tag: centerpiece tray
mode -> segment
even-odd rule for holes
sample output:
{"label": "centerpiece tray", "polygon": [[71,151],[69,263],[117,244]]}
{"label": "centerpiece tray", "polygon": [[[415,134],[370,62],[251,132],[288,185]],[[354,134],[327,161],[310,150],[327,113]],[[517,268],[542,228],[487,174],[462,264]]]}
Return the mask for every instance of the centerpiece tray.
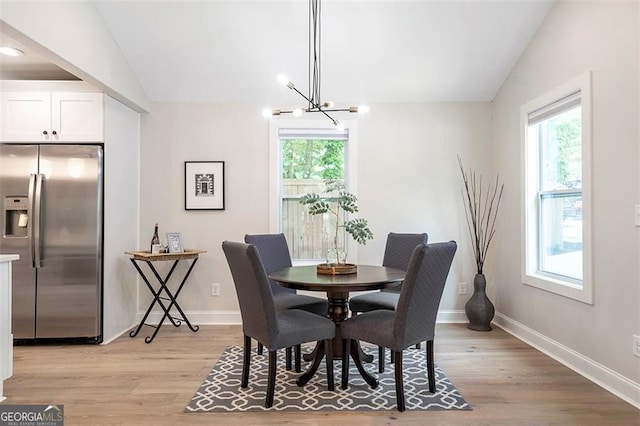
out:
{"label": "centerpiece tray", "polygon": [[336,275],[353,274],[357,273],[357,265],[355,264],[346,263],[342,265],[330,264],[318,264],[316,268],[318,274],[331,275]]}

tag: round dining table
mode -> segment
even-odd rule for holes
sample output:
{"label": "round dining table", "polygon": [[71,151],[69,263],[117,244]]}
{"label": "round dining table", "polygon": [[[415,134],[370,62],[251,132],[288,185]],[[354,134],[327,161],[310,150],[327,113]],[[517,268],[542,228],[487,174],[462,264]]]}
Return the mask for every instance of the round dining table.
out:
{"label": "round dining table", "polygon": [[[333,341],[333,350],[334,358],[342,359],[342,336],[340,330],[340,325],[348,316],[348,302],[350,293],[356,291],[378,290],[395,286],[402,282],[405,276],[405,271],[394,268],[371,265],[358,265],[355,273],[334,275],[318,273],[316,265],[309,265],[305,266],[296,266],[280,269],[269,274],[269,278],[285,287],[299,290],[325,292],[328,302],[328,308],[327,317],[336,324],[336,335]],[[354,344],[351,351],[351,355],[361,375],[371,386],[377,385],[377,380],[363,369],[362,364],[363,353],[358,343]],[[316,347],[313,356],[313,365],[307,372],[298,379],[298,384],[303,385],[311,379],[322,359],[325,352]]]}

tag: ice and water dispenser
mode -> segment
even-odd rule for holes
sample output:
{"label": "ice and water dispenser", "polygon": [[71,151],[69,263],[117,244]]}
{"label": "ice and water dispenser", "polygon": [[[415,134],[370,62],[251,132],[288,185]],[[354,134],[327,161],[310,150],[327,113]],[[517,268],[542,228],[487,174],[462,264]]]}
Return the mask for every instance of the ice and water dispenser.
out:
{"label": "ice and water dispenser", "polygon": [[18,237],[16,238],[27,237],[28,211],[28,197],[13,196],[7,196],[4,200],[4,215],[5,219],[4,228],[4,238]]}

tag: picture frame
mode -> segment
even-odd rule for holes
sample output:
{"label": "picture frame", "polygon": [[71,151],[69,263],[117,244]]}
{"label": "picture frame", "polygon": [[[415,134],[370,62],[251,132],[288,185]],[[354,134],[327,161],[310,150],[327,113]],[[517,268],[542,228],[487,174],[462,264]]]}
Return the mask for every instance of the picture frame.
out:
{"label": "picture frame", "polygon": [[184,251],[182,240],[181,233],[167,233],[166,236],[167,236],[168,252],[171,253],[183,253]]}
{"label": "picture frame", "polygon": [[225,210],[225,183],[224,172],[225,166],[224,161],[185,161],[185,210]]}

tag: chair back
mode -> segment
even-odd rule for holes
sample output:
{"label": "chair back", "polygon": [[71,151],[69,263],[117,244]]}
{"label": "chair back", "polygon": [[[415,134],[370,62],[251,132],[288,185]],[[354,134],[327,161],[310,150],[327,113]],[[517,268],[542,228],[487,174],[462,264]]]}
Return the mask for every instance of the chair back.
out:
{"label": "chair back", "polygon": [[270,285],[258,251],[254,245],[235,242],[224,241],[222,245],[234,282],[241,312],[244,334],[261,342],[268,345],[276,334],[277,330],[276,313]]}
{"label": "chair back", "polygon": [[[261,234],[245,235],[244,239],[246,243],[254,245],[260,254],[267,276],[271,273],[280,269],[292,266],[289,248],[284,234],[280,233],[278,234]],[[282,286],[269,279],[273,294],[284,293],[294,293],[297,291]]]}
{"label": "chair back", "polygon": [[386,267],[390,267],[400,269],[406,271],[411,257],[416,246],[423,244],[427,244],[428,238],[427,233],[392,233],[394,232],[388,234],[386,244],[382,265]]}
{"label": "chair back", "polygon": [[410,260],[405,278],[402,285],[394,322],[394,334],[400,343],[404,347],[426,340],[433,340],[437,313],[447,278],[457,247],[456,241],[416,246]]}
{"label": "chair back", "polygon": [[[386,267],[390,267],[399,269],[406,271],[411,257],[415,248],[421,244],[427,244],[428,238],[427,233],[392,233],[388,233],[385,249],[382,265]],[[382,290],[382,292],[388,292],[399,293],[401,288],[401,284]]]}

